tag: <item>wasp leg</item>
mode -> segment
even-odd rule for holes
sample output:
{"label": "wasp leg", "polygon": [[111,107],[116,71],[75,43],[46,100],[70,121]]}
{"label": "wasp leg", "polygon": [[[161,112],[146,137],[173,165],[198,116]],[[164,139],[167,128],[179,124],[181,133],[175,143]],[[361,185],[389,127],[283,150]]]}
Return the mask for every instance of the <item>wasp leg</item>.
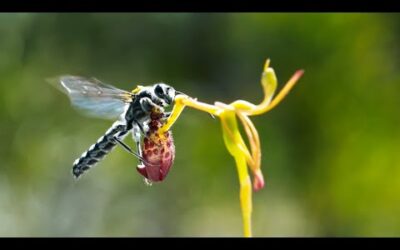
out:
{"label": "wasp leg", "polygon": [[164,121],[166,120],[170,117],[171,113],[172,112],[164,112],[162,115],[161,120]]}
{"label": "wasp leg", "polygon": [[146,134],[144,129],[142,125],[143,124],[141,124],[134,118],[132,118],[132,119],[139,128],[141,133],[144,135]]}
{"label": "wasp leg", "polygon": [[127,151],[136,157],[140,160],[142,161],[143,159],[140,155],[135,152],[133,152],[133,150],[126,144],[120,140],[116,137],[114,137],[114,140]]}
{"label": "wasp leg", "polygon": [[158,113],[163,113],[164,111],[163,107],[154,103],[150,98],[146,97],[145,97],[140,100],[140,104],[144,112],[145,111],[147,113],[154,111]]}
{"label": "wasp leg", "polygon": [[134,142],[135,141],[137,150],[137,154],[141,157],[139,159],[142,164],[142,157],[141,140],[141,130],[139,125],[138,124],[134,124],[136,125],[132,130],[132,134]]}

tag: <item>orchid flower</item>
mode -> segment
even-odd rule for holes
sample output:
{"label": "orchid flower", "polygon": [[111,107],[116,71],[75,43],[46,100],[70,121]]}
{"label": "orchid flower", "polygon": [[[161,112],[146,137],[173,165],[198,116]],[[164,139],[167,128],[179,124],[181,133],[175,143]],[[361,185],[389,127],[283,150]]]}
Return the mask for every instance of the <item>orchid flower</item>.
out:
{"label": "orchid flower", "polygon": [[[196,99],[183,94],[176,95],[175,103],[170,116],[164,125],[158,129],[159,134],[162,135],[167,132],[176,121],[186,106],[202,111],[206,112],[220,119],[222,127],[223,137],[226,146],[229,153],[234,157],[238,174],[240,187],[240,201],[242,214],[244,237],[252,237],[251,221],[252,207],[252,185],[248,170],[249,167],[253,175],[253,188],[256,192],[264,187],[264,178],[261,169],[261,149],[259,136],[257,130],[248,116],[260,115],[269,111],[279,104],[294,86],[302,75],[304,71],[299,69],[291,78],[277,95],[273,98],[277,85],[277,79],[273,68],[269,67],[270,62],[267,58],[264,68],[261,79],[264,95],[264,99],[260,104],[256,105],[244,100],[238,100],[228,104],[220,102],[216,102],[212,105],[201,102]],[[241,123],[247,136],[250,147],[250,151],[247,146],[239,130],[238,119]]]}

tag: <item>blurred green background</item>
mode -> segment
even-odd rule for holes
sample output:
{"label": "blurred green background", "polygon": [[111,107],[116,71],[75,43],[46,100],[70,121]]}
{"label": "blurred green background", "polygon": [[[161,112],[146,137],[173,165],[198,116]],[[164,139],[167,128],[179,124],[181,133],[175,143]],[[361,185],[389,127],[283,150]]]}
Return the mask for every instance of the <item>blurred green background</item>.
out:
{"label": "blurred green background", "polygon": [[[173,128],[176,147],[176,161],[165,182],[148,187],[136,170],[137,160],[120,148],[115,149],[108,157],[78,181],[73,180],[71,173],[72,162],[104,133],[113,122],[82,116],[72,108],[66,96],[45,82],[46,78],[66,74],[92,76],[123,89],[131,90],[138,84],[146,85],[163,81],[192,96],[209,103],[216,101],[229,102],[241,98],[258,104],[262,98],[260,76],[265,59],[270,57],[281,87],[297,69],[305,69],[305,74],[296,87],[279,106],[267,114],[252,118],[260,134],[262,147],[262,166],[266,179],[266,188],[254,194],[253,230],[255,236],[400,236],[400,14],[216,14],[174,14],[170,13],[116,14],[4,14],[0,15],[0,163],[0,236],[243,236],[239,199],[239,188],[234,161],[224,147],[219,120],[195,110],[187,109]],[[129,136],[127,143],[134,146]]]}

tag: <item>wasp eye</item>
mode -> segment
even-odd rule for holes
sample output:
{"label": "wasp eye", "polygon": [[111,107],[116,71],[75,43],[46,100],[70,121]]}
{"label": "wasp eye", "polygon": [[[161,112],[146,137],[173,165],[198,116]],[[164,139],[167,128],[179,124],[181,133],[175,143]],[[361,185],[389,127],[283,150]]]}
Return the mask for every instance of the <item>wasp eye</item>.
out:
{"label": "wasp eye", "polygon": [[159,97],[163,97],[164,94],[163,89],[160,85],[157,85],[155,88],[155,94]]}

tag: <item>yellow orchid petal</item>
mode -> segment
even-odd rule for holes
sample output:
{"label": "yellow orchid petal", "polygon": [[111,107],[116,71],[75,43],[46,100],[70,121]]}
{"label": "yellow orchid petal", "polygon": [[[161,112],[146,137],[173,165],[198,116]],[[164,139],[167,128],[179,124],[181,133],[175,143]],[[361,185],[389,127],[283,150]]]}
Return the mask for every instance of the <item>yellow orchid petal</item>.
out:
{"label": "yellow orchid petal", "polygon": [[257,191],[263,188],[265,183],[264,182],[264,178],[262,172],[260,168],[261,162],[261,150],[259,138],[258,133],[254,125],[248,117],[240,113],[237,113],[238,116],[242,123],[249,140],[251,146],[253,161],[248,163],[253,172],[254,178],[254,183],[253,187],[255,191]]}
{"label": "yellow orchid petal", "polygon": [[[240,150],[245,157],[248,164],[253,166],[257,164],[255,162],[253,157],[250,153],[242,137],[238,128],[237,122],[233,112],[235,111],[230,106],[223,103],[217,102],[214,104],[219,107],[224,107],[227,109],[222,113],[224,114],[220,116],[223,129],[227,136],[229,136],[239,151]],[[231,112],[231,113],[228,119],[227,117],[227,112]],[[228,124],[228,122],[226,121],[231,121],[230,120],[232,121]]]}
{"label": "yellow orchid petal", "polygon": [[167,120],[165,124],[160,128],[158,133],[161,135],[165,134],[163,133],[169,130],[176,121],[182,112],[185,107],[186,106],[182,103],[182,99],[186,97],[183,97],[185,96],[179,95],[175,98],[175,103],[172,110],[170,115]]}
{"label": "yellow orchid petal", "polygon": [[253,109],[245,111],[247,115],[258,115],[266,112],[269,105],[277,87],[277,79],[274,71],[272,68],[268,67],[269,63],[269,61],[267,61],[266,66],[262,74],[261,83],[263,88],[264,94],[264,98],[262,102],[258,105],[256,105]]}
{"label": "yellow orchid petal", "polygon": [[255,168],[259,167],[259,152],[260,144],[259,140],[258,133],[250,119],[246,116],[239,112],[236,112],[237,115],[241,121],[246,133],[247,134],[251,149],[252,155],[253,160],[255,165],[254,166]]}
{"label": "yellow orchid petal", "polygon": [[180,98],[180,102],[185,105],[211,114],[215,116],[219,116],[222,111],[221,109],[213,105],[197,101],[197,99],[194,99],[187,96],[183,96],[183,95],[178,98]]}
{"label": "yellow orchid petal", "polygon": [[249,153],[245,144],[240,134],[237,122],[234,111],[225,110],[225,111],[221,113],[220,117],[223,131],[224,139],[227,148],[231,155],[235,155],[238,150],[241,154],[245,155],[245,151],[247,151],[250,158],[251,158],[250,153]]}
{"label": "yellow orchid petal", "polygon": [[285,85],[284,87],[279,93],[271,102],[269,106],[263,111],[266,112],[267,112],[272,109],[279,104],[290,91],[298,81],[300,77],[304,74],[304,70],[299,70],[295,72],[295,73],[291,78]]}
{"label": "yellow orchid petal", "polygon": [[276,76],[273,69],[269,67],[270,61],[271,60],[267,59],[264,65],[264,69],[262,75],[261,81],[264,93],[264,98],[260,105],[255,105],[249,102],[241,100],[236,101],[230,104],[237,110],[239,110],[249,115],[255,115],[259,114],[264,113],[264,109],[268,106],[276,89],[277,85],[277,81]]}
{"label": "yellow orchid petal", "polygon": [[199,102],[195,99],[188,97],[190,96],[182,95],[181,94],[176,96],[174,102],[174,106],[171,112],[171,114],[164,125],[159,129],[159,133],[162,134],[170,129],[172,126],[176,121],[185,107],[186,106],[192,107],[192,108],[209,113],[215,116],[219,116],[219,115],[221,111],[222,110],[215,106],[200,102]]}
{"label": "yellow orchid petal", "polygon": [[236,110],[240,112],[246,112],[251,113],[252,111],[257,109],[257,105],[255,105],[247,101],[242,100],[238,100],[233,102],[229,105],[232,107]]}
{"label": "yellow orchid petal", "polygon": [[222,112],[220,116],[223,130],[223,136],[225,144],[227,148],[230,153],[235,159],[239,178],[240,188],[240,200],[242,212],[242,216],[244,229],[244,237],[251,237],[251,214],[252,210],[251,187],[251,183],[250,178],[248,174],[246,162],[246,157],[240,148],[237,140],[240,135],[237,124],[235,113],[231,111]]}

